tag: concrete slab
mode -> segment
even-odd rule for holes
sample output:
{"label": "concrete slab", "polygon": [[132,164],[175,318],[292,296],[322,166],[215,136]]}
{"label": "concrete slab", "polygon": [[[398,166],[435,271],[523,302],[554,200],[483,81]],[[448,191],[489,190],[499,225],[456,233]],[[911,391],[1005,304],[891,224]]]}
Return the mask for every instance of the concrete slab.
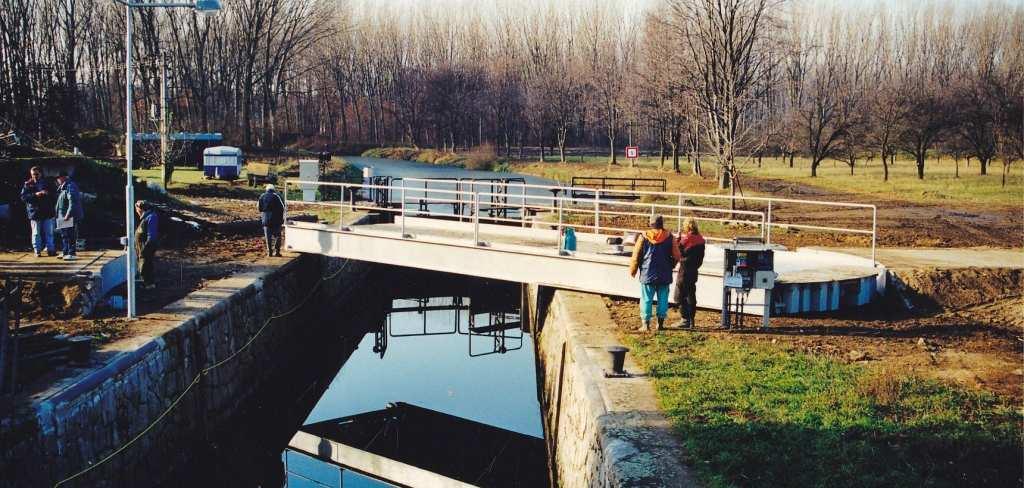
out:
{"label": "concrete slab", "polygon": [[[1024,268],[1024,248],[1008,249],[978,248],[924,248],[906,249],[878,248],[877,253],[877,260],[887,268],[894,269],[923,268],[927,267],[950,268],[980,267],[995,268]],[[821,248],[816,247],[807,249],[827,250],[870,258],[870,249],[856,248]]]}
{"label": "concrete slab", "polygon": [[[557,245],[558,231],[547,228],[530,228],[422,218],[407,218],[403,226],[400,217],[397,223],[357,225],[341,229],[336,225],[296,222],[289,224],[287,245],[290,250],[516,282],[539,284],[560,288],[619,296],[639,298],[639,286],[628,275],[630,244],[620,253],[615,253],[606,241],[609,236],[577,232],[577,251],[560,254]],[[775,252],[777,311],[787,313],[829,311],[828,306],[834,303],[839,307],[843,300],[826,300],[825,309],[806,300],[795,302],[800,308],[781,307],[786,287],[854,282],[870,297],[884,288],[883,269],[875,267],[872,261],[855,255],[810,249],[794,251],[780,249]],[[708,244],[697,290],[698,307],[721,310],[724,251],[720,245]],[[761,290],[752,290],[747,300],[747,313],[762,315],[765,293]]]}
{"label": "concrete slab", "polygon": [[38,258],[31,252],[0,253],[0,276],[7,277],[16,277],[36,281],[63,281],[75,275],[81,275],[87,272],[94,275],[101,274],[103,266],[124,255],[122,250],[98,250],[96,251],[83,251],[78,253],[78,259],[74,261],[65,261],[55,257],[43,256]]}

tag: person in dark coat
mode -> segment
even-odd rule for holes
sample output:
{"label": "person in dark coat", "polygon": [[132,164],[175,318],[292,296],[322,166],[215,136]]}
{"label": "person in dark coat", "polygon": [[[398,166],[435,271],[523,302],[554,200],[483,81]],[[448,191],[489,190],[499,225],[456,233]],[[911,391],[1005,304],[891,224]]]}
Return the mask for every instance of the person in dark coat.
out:
{"label": "person in dark coat", "polygon": [[676,242],[676,246],[682,257],[676,279],[677,286],[675,292],[675,300],[678,305],[682,319],[676,326],[683,328],[692,328],[694,324],[694,319],[697,306],[696,295],[696,285],[699,275],[699,269],[703,262],[705,253],[705,242],[694,220],[689,218],[684,221],[682,229],[683,233]]}
{"label": "person in dark coat", "polygon": [[82,205],[81,194],[77,185],[69,176],[68,171],[61,171],[58,177],[58,191],[56,207],[56,213],[58,232],[61,239],[61,250],[64,260],[76,260],[78,230],[84,217],[84,210]]}
{"label": "person in dark coat", "polygon": [[156,287],[156,252],[160,241],[159,214],[154,206],[145,200],[140,200],[135,203],[135,208],[140,220],[135,233],[136,251],[138,258],[138,265],[142,280],[144,289],[152,289]]}
{"label": "person in dark coat", "polygon": [[31,225],[32,243],[36,257],[41,256],[42,250],[45,248],[49,256],[56,256],[53,236],[56,196],[52,187],[43,177],[41,167],[35,166],[30,169],[30,179],[24,182],[20,197],[25,204],[27,215]]}
{"label": "person in dark coat", "polygon": [[280,252],[282,241],[282,227],[284,220],[285,205],[283,199],[275,190],[274,185],[268,184],[265,191],[260,197],[258,201],[258,210],[261,214],[261,222],[263,227],[267,253],[268,256],[281,256]]}
{"label": "person in dark coat", "polygon": [[646,332],[651,331],[652,305],[657,298],[657,324],[652,329],[656,331],[664,325],[668,309],[668,294],[673,276],[673,269],[680,258],[679,250],[671,233],[664,228],[662,215],[651,216],[649,223],[651,229],[637,237],[630,264],[630,276],[638,277],[641,283],[641,299],[640,303],[642,324],[639,330]]}

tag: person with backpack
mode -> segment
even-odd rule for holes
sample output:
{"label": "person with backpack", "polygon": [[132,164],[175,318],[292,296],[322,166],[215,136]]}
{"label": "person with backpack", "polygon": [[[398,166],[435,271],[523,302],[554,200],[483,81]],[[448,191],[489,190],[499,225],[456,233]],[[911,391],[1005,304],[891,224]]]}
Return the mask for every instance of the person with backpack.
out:
{"label": "person with backpack", "polygon": [[705,254],[705,241],[700,233],[696,223],[692,218],[687,218],[684,222],[682,228],[683,233],[676,242],[675,246],[682,257],[676,278],[677,285],[674,298],[679,307],[682,319],[675,326],[682,328],[692,328],[694,324],[694,319],[697,306],[696,295],[696,285],[699,275],[699,269],[703,262]]}
{"label": "person with backpack", "polygon": [[657,299],[657,324],[653,326],[655,332],[662,327],[667,316],[669,288],[671,284],[675,265],[681,258],[678,247],[671,233],[664,228],[662,215],[653,215],[649,221],[650,229],[637,237],[630,264],[630,276],[639,278],[641,285],[641,295],[640,304],[642,324],[639,330],[643,332],[651,331],[652,304]]}
{"label": "person with backpack", "polygon": [[267,253],[267,256],[281,256],[280,252],[282,241],[282,227],[284,220],[285,205],[281,196],[275,191],[275,187],[271,184],[267,184],[264,193],[260,196],[257,206],[258,210],[261,214],[261,223],[263,227]]}
{"label": "person with backpack", "polygon": [[57,224],[61,241],[61,251],[64,259],[69,261],[76,259],[78,229],[84,216],[84,210],[82,205],[81,194],[76,183],[71,180],[67,171],[61,171],[58,177],[58,191],[56,207]]}
{"label": "person with backpack", "polygon": [[54,241],[55,196],[50,184],[43,178],[42,169],[38,166],[33,166],[30,170],[30,179],[24,182],[20,197],[25,205],[27,216],[31,224],[32,246],[36,257],[40,257],[44,247],[49,256],[56,256]]}
{"label": "person with backpack", "polygon": [[160,241],[159,214],[155,206],[144,200],[138,200],[135,205],[135,209],[140,219],[135,232],[136,251],[138,258],[138,265],[143,284],[143,289],[151,290],[156,287],[155,275],[156,271],[156,252]]}

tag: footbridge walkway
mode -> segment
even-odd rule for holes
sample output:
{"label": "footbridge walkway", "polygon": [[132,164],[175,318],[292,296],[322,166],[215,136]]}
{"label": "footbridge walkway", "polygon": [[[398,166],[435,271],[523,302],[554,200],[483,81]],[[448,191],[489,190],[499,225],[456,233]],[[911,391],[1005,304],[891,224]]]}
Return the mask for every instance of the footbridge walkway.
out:
{"label": "footbridge walkway", "polygon": [[[651,214],[663,215],[668,229],[678,232],[685,218],[695,219],[709,242],[697,289],[698,305],[703,308],[722,309],[723,246],[737,238],[755,239],[775,246],[775,270],[779,275],[773,291],[752,290],[746,301],[748,313],[760,315],[767,297],[773,314],[795,314],[833,311],[868,304],[884,287],[884,269],[874,260],[878,213],[874,205],[775,198],[550,186],[492,180],[395,178],[380,184],[337,183],[288,180],[284,188],[288,210],[316,211],[318,222],[286,221],[287,245],[290,250],[380,263],[625,297],[639,297],[639,285],[628,276],[629,257],[636,234],[644,230]],[[790,249],[773,243],[773,234],[782,231],[843,233],[862,236],[871,258],[824,250]],[[871,228],[849,228],[814,224],[792,217],[803,207],[834,208],[836,212],[863,212]],[[343,225],[346,213],[368,211],[377,215],[370,223]],[[564,248],[565,235],[571,228],[578,245],[571,251]],[[779,219],[779,209],[785,208],[788,219]]]}

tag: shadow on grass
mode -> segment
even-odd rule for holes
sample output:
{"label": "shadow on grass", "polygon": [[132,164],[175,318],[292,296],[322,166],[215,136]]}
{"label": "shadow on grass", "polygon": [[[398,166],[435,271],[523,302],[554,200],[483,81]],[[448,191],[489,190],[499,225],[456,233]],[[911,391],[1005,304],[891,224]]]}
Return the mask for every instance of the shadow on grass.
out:
{"label": "shadow on grass", "polygon": [[1019,444],[988,439],[979,434],[928,429],[898,432],[888,432],[872,429],[814,429],[791,424],[766,423],[755,421],[711,424],[691,422],[676,425],[687,443],[694,466],[711,485],[766,486],[969,486],[1001,487],[1021,486],[1023,466]]}

